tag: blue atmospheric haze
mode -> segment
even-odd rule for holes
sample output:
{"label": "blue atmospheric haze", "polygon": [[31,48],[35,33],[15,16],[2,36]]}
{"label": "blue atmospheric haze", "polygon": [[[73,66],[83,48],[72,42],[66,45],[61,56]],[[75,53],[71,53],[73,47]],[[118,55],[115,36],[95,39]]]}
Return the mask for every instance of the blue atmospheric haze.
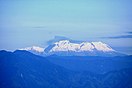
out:
{"label": "blue atmospheric haze", "polygon": [[46,46],[46,42],[51,39],[55,36],[62,36],[67,37],[74,40],[91,41],[101,41],[106,43],[118,50],[119,50],[128,54],[132,54],[132,41],[131,43],[132,37],[132,33],[131,35],[132,29],[132,10],[131,12],[132,4],[131,6],[132,1],[130,0],[0,0],[0,49],[12,50],[29,46],[36,45],[44,47]]}

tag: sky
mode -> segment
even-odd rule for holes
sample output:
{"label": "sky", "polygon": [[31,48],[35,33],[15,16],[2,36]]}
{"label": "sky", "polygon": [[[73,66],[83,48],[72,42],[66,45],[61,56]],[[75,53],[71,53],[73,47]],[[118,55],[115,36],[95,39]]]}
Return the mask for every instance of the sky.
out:
{"label": "sky", "polygon": [[7,50],[13,50],[34,45],[45,47],[47,46],[47,41],[48,41],[54,38],[54,36],[63,36],[74,40],[89,41],[89,42],[94,41],[101,41],[109,45],[115,49],[121,52],[129,54],[132,54],[132,10],[131,12],[132,4],[131,6],[132,1],[130,0],[0,0],[0,50],[4,49]]}

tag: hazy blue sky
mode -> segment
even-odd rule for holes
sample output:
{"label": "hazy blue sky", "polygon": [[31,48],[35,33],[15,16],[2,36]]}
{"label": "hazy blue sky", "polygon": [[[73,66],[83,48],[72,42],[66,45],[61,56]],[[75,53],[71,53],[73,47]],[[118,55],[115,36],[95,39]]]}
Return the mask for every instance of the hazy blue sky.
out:
{"label": "hazy blue sky", "polygon": [[15,49],[29,46],[36,45],[45,47],[46,46],[46,42],[51,39],[56,35],[63,36],[76,40],[93,41],[101,41],[106,43],[117,49],[119,49],[130,54],[132,54],[132,6],[132,0],[0,0],[0,49],[14,50]]}

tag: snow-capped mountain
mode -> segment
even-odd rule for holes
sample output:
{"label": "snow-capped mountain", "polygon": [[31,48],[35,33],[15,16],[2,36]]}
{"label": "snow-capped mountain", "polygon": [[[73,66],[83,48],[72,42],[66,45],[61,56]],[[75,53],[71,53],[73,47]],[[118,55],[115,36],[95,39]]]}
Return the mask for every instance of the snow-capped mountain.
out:
{"label": "snow-capped mountain", "polygon": [[68,40],[62,40],[57,42],[56,42],[52,45],[48,46],[45,50],[46,53],[59,55],[62,56],[117,56],[120,54],[117,52],[108,45],[104,43],[100,42],[87,42],[77,43],[73,43]]}
{"label": "snow-capped mountain", "polygon": [[31,46],[33,47],[29,47],[18,49],[19,50],[25,50],[33,53],[39,55],[43,55],[44,53],[44,48],[37,46]]}
{"label": "snow-capped mountain", "polygon": [[113,49],[108,45],[104,43],[100,42],[84,42],[78,43],[72,42],[69,40],[61,40],[59,41],[54,43],[50,45],[46,48],[43,48],[38,46],[34,46],[25,48],[17,49],[20,50],[25,50],[38,55],[45,56],[53,55],[54,54],[60,56],[120,56],[124,55],[119,53]]}
{"label": "snow-capped mountain", "polygon": [[59,51],[73,51],[77,52],[88,51],[92,51],[96,50],[105,52],[114,51],[116,50],[114,50],[109,46],[108,45],[101,42],[90,42],[92,43],[87,42],[83,42],[79,44],[75,43],[71,43],[71,42],[67,40],[63,40],[63,41],[56,42],[54,47],[49,51],[52,52],[56,51],[54,52]]}

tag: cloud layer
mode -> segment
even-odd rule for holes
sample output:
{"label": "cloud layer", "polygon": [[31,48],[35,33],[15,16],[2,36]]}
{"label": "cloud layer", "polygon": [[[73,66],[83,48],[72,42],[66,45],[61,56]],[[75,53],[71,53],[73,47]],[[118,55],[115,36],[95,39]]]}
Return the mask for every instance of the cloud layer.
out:
{"label": "cloud layer", "polygon": [[132,32],[126,32],[127,34],[116,36],[106,37],[102,37],[105,38],[114,39],[127,38],[132,38]]}
{"label": "cloud layer", "polygon": [[115,39],[124,38],[132,38],[132,35],[120,35],[120,36],[108,37],[104,37],[107,38]]}

